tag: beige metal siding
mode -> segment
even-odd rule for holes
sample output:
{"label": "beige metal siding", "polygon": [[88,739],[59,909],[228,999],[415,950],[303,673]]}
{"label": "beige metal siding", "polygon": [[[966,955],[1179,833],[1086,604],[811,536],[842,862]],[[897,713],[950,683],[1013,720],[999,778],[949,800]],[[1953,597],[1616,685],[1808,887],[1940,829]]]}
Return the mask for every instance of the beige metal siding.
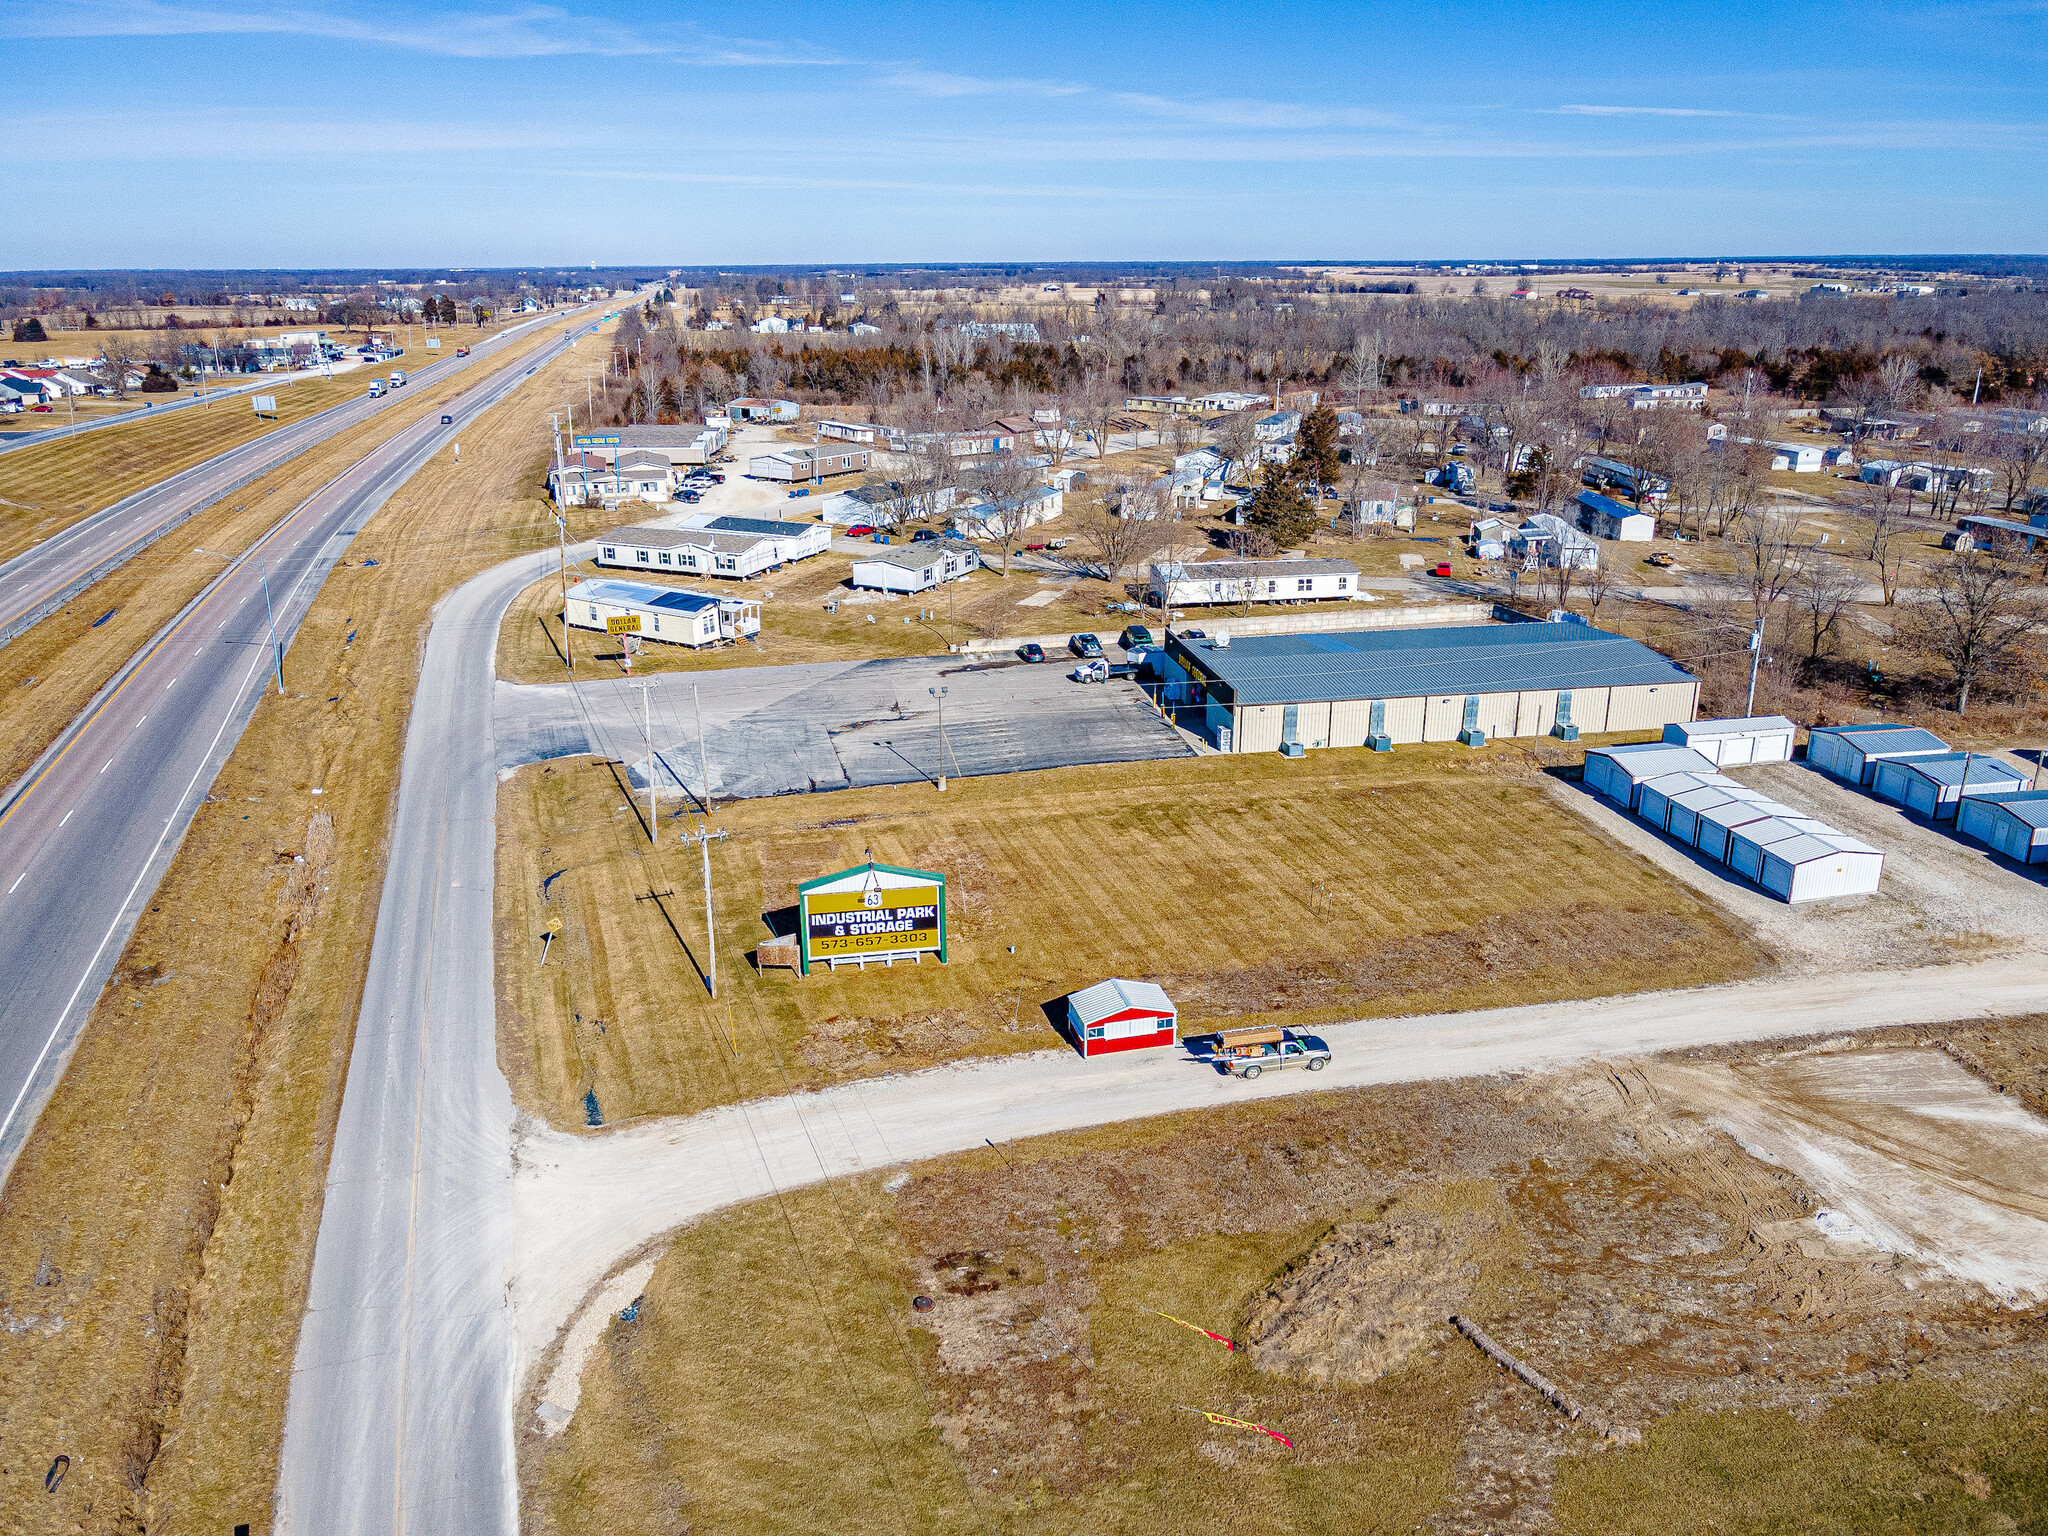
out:
{"label": "beige metal siding", "polygon": [[1626,685],[1613,689],[1605,730],[1609,732],[1646,730],[1690,720],[1692,716],[1692,698],[1696,685],[1691,684]]}
{"label": "beige metal siding", "polygon": [[1241,753],[1278,751],[1281,739],[1282,705],[1241,706],[1236,711],[1237,723],[1234,735],[1234,751]]}
{"label": "beige metal siding", "polygon": [[1327,702],[1310,703],[1304,702],[1299,707],[1297,726],[1297,740],[1307,748],[1322,748],[1331,745],[1331,704]]}
{"label": "beige metal siding", "polygon": [[1477,719],[1479,727],[1490,740],[1497,737],[1511,737],[1517,734],[1517,716],[1519,697],[1518,693],[1497,693],[1481,695]]}
{"label": "beige metal siding", "polygon": [[1524,737],[1542,736],[1549,731],[1555,719],[1556,695],[1554,691],[1524,691],[1518,697],[1517,726],[1514,734]]}
{"label": "beige metal siding", "polygon": [[1450,696],[1432,696],[1422,701],[1426,711],[1421,739],[1425,742],[1453,742],[1463,727],[1464,695]]}
{"label": "beige metal siding", "polygon": [[1610,690],[1605,688],[1573,689],[1572,722],[1584,734],[1598,734],[1608,729],[1609,698]]}
{"label": "beige metal siding", "polygon": [[1427,701],[1420,697],[1385,700],[1384,723],[1385,730],[1392,742],[1399,744],[1417,744],[1425,739],[1425,709]]}
{"label": "beige metal siding", "polygon": [[1371,700],[1336,701],[1331,707],[1332,716],[1329,744],[1333,747],[1357,747],[1363,745],[1370,731]]}

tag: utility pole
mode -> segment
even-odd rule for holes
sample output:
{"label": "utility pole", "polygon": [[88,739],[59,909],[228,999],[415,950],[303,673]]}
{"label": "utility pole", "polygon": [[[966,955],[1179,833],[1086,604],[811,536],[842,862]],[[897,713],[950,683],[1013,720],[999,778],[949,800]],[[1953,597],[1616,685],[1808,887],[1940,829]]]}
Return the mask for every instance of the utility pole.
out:
{"label": "utility pole", "polygon": [[717,999],[717,970],[715,954],[715,923],[711,877],[708,855],[709,842],[713,840],[724,840],[728,835],[724,829],[712,833],[706,825],[693,832],[685,830],[680,835],[683,842],[696,842],[700,849],[704,895],[706,934],[706,958],[705,971],[711,998]]}
{"label": "utility pole", "polygon": [[263,558],[259,553],[259,572],[266,605],[266,614],[275,663],[277,691],[281,697],[285,691],[282,673],[282,647],[277,635],[270,594],[267,583],[267,571]]}
{"label": "utility pole", "polygon": [[1753,717],[1756,686],[1761,653],[1761,642],[1763,635],[1763,620],[1759,618],[1756,628],[1750,636],[1749,647],[1752,652],[1752,663],[1748,691],[1748,698],[1745,709],[1745,717]]}
{"label": "utility pole", "polygon": [[698,685],[693,682],[693,700],[700,755],[700,773],[703,785],[702,796],[703,811],[707,821],[712,813],[711,788],[708,769],[708,756],[702,719],[700,690]]}
{"label": "utility pole", "polygon": [[658,804],[655,773],[656,761],[651,739],[651,707],[649,692],[652,686],[651,682],[644,682],[639,686],[643,696],[643,743],[645,747],[648,779],[650,843],[658,842]]}
{"label": "utility pole", "polygon": [[558,527],[558,564],[561,598],[561,618],[563,625],[563,650],[569,679],[573,684],[573,645],[567,597],[566,574],[566,519],[558,509],[555,515]]}
{"label": "utility pole", "polygon": [[[945,686],[930,687],[927,692],[936,699],[938,704],[938,726],[941,748],[941,758],[937,780],[937,790],[944,792],[947,786],[946,766],[950,751],[945,732],[943,714],[944,699],[948,691]],[[957,770],[957,760],[953,765]]]}

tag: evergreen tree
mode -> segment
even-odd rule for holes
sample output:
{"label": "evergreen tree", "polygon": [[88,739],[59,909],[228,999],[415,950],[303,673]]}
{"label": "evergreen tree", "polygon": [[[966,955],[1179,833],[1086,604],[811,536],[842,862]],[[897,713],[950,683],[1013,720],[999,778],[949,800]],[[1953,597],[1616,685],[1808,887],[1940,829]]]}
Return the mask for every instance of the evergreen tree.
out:
{"label": "evergreen tree", "polygon": [[14,325],[12,339],[17,342],[42,342],[48,339],[44,328],[37,317],[32,316]]}
{"label": "evergreen tree", "polygon": [[1296,455],[1291,467],[1296,477],[1326,485],[1335,485],[1339,478],[1338,438],[1339,430],[1335,412],[1327,403],[1320,403],[1305,415],[1297,434]]}
{"label": "evergreen tree", "polygon": [[1269,463],[1251,500],[1247,515],[1248,525],[1266,534],[1278,547],[1285,548],[1302,543],[1316,531],[1319,520],[1315,507],[1303,490],[1293,467]]}

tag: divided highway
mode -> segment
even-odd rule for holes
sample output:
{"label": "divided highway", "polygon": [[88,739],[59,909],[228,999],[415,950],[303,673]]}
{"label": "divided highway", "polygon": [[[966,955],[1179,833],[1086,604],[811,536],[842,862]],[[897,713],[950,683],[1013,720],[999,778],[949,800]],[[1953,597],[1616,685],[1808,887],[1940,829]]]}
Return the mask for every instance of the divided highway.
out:
{"label": "divided highway", "polygon": [[[183,521],[310,448],[408,398],[406,390],[394,390],[381,397],[358,396],[196,464],[83,519],[0,566],[0,645],[10,641]],[[554,313],[509,329],[476,345],[468,357],[447,357],[414,374],[413,383],[433,383],[482,362],[537,326],[564,323],[570,316]]]}
{"label": "divided highway", "polygon": [[[9,985],[0,994],[0,1182],[4,1180],[140,914],[272,677],[272,656],[257,554],[267,568],[279,637],[287,646],[332,566],[367,519],[470,420],[506,396],[532,371],[596,328],[586,319],[555,314],[546,320],[566,334],[518,359],[356,461],[234,561],[145,649],[0,804],[0,971]],[[135,537],[137,525],[101,523],[105,538]]]}

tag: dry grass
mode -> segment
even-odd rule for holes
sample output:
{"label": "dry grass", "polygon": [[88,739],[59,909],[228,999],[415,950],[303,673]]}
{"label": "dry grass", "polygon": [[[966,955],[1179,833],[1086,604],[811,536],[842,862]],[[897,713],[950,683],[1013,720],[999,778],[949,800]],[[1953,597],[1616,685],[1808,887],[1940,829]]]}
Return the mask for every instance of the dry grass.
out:
{"label": "dry grass", "polygon": [[[0,1198],[0,1413],[0,1529],[73,1531],[228,1531],[239,1521],[267,1531],[289,1375],[380,885],[403,732],[433,600],[465,575],[553,537],[539,489],[547,407],[575,375],[573,359],[553,364],[466,434],[462,467],[438,458],[399,492],[359,536],[352,553],[381,563],[336,570],[290,652],[288,696],[266,695],[140,922],[59,1086]],[[43,1493],[42,1472],[59,1452],[73,1464],[57,1496]]]}
{"label": "dry grass", "polygon": [[[700,863],[667,832],[655,851],[613,768],[588,758],[521,769],[499,791],[498,996],[504,1054],[520,1100],[559,1126],[582,1126],[584,1095],[595,1092],[606,1121],[693,1111],[735,1096],[1056,1044],[1040,1007],[1105,974],[1152,977],[1176,996],[1189,1033],[1241,1014],[1294,1023],[1511,1004],[1727,980],[1768,969],[1770,958],[1718,912],[1642,860],[1607,842],[1545,796],[1530,752],[1499,746],[1450,766],[1443,751],[1332,752],[1298,763],[1235,756],[956,781],[942,797],[923,785],[738,803],[717,812],[729,840],[714,847],[723,994],[716,1005],[704,993]],[[756,974],[744,956],[769,933],[763,915],[793,904],[798,881],[859,863],[869,849],[881,861],[950,875],[951,964],[858,971]],[[545,969],[538,965],[543,930],[557,917],[565,924]],[[1503,852],[1497,828],[1542,858]]]}
{"label": "dry grass", "polygon": [[[1035,573],[1015,569],[1007,579],[988,569],[929,593],[889,600],[882,594],[857,594],[848,585],[852,556],[830,550],[758,579],[741,582],[702,580],[687,584],[688,589],[749,597],[762,603],[762,630],[759,641],[703,651],[647,641],[634,654],[635,673],[944,653],[951,643],[981,637],[1106,630],[1113,637],[1125,619],[1102,614],[1103,603],[1124,601],[1122,588],[1081,576],[1042,583]],[[517,682],[559,682],[564,679],[559,576],[538,582],[516,600],[501,631],[497,663],[500,677]],[[619,641],[582,629],[573,634],[580,675],[615,677],[623,672]],[[648,581],[649,573],[600,569],[586,562],[568,569],[569,582],[601,576]],[[1050,588],[1061,593],[1050,605],[1023,608],[1021,602]],[[837,613],[825,611],[827,601],[839,604]]]}
{"label": "dry grass", "polygon": [[[374,374],[367,370],[264,387],[278,402],[277,418],[257,418],[247,396],[229,397],[204,407],[186,408],[154,420],[136,405],[137,420],[131,424],[17,450],[0,458],[0,560],[10,559],[76,521],[178,471],[317,412],[363,394],[370,379],[388,374],[388,367]],[[415,376],[404,392],[408,403],[379,414],[380,424],[410,419],[481,375],[466,373],[463,385],[413,373],[471,341],[451,338],[441,354],[430,354],[417,347],[392,364]],[[28,418],[43,426],[63,423],[64,414]]]}
{"label": "dry grass", "polygon": [[[973,1529],[1017,1534],[1113,1531],[1923,1531],[2036,1529],[2048,1504],[2042,1319],[1992,1308],[1975,1289],[1939,1282],[1909,1287],[1889,1260],[1833,1250],[1814,1257],[1792,1236],[1813,1195],[1700,1121],[1665,1113],[1635,1072],[1595,1066],[1563,1077],[1429,1084],[1323,1094],[1076,1132],[825,1185],[735,1209],[686,1229],[659,1262],[634,1322],[613,1322],[586,1369],[576,1417],[558,1440],[529,1435],[522,1451],[527,1524],[540,1533]],[[1466,1313],[1586,1405],[1588,1418],[1645,1431],[1641,1448],[1625,1450],[1565,1421],[1446,1326],[1446,1311]],[[1381,1337],[1365,1373],[1326,1372],[1314,1355],[1264,1348],[1319,1326]],[[2017,1058],[2048,1062],[2048,1020],[1994,1026]],[[1269,1425],[1295,1440],[1294,1451],[1182,1411],[1189,1405]],[[1165,1311],[1238,1339],[1232,1354],[1142,1309]]]}

